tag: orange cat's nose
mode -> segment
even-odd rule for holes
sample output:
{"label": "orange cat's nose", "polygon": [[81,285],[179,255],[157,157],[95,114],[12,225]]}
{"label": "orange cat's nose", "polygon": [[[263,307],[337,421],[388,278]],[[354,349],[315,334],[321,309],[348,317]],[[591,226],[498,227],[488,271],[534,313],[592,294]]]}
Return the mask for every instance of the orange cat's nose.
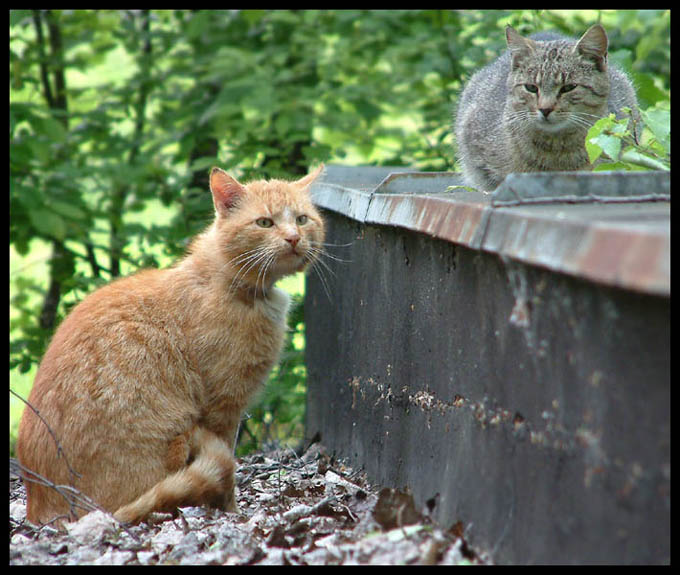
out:
{"label": "orange cat's nose", "polygon": [[296,247],[300,240],[300,235],[296,233],[285,238],[285,239],[293,248],[294,249]]}

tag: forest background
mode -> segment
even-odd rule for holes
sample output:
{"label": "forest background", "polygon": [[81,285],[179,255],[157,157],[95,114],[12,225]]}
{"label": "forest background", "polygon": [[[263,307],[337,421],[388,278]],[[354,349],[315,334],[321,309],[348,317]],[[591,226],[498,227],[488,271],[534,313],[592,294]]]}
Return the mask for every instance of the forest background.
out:
{"label": "forest background", "polygon": [[[10,453],[22,409],[38,365],[55,327],[75,304],[100,285],[145,266],[167,266],[184,252],[188,240],[210,222],[213,208],[207,182],[209,168],[216,164],[245,181],[257,177],[295,177],[305,173],[311,164],[392,165],[434,171],[455,170],[455,144],[451,133],[452,113],[465,80],[504,49],[504,28],[508,23],[524,34],[550,29],[578,38],[595,21],[604,24],[610,39],[610,57],[630,74],[637,88],[641,109],[662,124],[670,117],[670,10],[602,11],[515,10],[289,11],[11,10],[10,15],[10,383]],[[282,440],[293,445],[302,439],[305,389],[303,296],[304,277],[299,275],[282,282],[297,304],[290,318],[291,333],[282,362],[244,424],[238,452],[245,453],[265,441]]]}

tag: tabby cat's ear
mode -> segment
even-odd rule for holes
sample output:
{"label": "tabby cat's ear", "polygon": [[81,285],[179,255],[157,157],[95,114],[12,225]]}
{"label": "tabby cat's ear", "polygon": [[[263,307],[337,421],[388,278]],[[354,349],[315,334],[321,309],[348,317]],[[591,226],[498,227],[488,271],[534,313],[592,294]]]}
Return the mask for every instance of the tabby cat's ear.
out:
{"label": "tabby cat's ear", "polygon": [[312,171],[307,175],[300,179],[295,182],[295,185],[301,188],[307,187],[313,183],[322,173],[324,169],[324,164],[320,164],[317,168]]}
{"label": "tabby cat's ear", "polygon": [[589,59],[593,60],[600,71],[604,71],[606,67],[606,63],[608,46],[608,38],[605,30],[600,24],[595,24],[588,29],[574,47],[574,51]]}
{"label": "tabby cat's ear", "polygon": [[513,69],[517,68],[520,62],[525,58],[531,56],[535,48],[535,43],[533,40],[523,37],[515,30],[510,26],[506,26],[506,35],[507,45],[511,55],[511,61]]}
{"label": "tabby cat's ear", "polygon": [[225,216],[229,210],[233,208],[238,199],[243,195],[245,188],[237,181],[220,168],[213,167],[210,173],[209,182],[215,208],[218,213]]}

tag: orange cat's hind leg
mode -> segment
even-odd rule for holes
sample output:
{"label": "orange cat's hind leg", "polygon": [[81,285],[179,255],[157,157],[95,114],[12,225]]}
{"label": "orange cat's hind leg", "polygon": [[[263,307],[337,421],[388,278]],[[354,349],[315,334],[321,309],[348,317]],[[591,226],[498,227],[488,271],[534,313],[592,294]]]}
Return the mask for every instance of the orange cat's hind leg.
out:
{"label": "orange cat's hind leg", "polygon": [[192,442],[196,449],[196,456],[191,464],[165,478],[132,502],[118,509],[114,515],[120,521],[126,523],[137,523],[153,512],[173,512],[177,507],[205,505],[235,510],[235,504],[230,506],[229,501],[233,501],[235,463],[230,446],[213,433],[202,429],[196,429]]}

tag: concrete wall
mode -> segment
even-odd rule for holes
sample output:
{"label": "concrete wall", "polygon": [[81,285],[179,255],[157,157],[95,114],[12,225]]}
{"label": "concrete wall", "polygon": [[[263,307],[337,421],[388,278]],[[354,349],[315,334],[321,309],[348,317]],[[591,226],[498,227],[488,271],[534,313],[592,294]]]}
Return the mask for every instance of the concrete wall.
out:
{"label": "concrete wall", "polygon": [[346,262],[327,259],[330,298],[316,273],[308,276],[306,303],[308,390],[307,435],[321,434],[323,444],[365,469],[371,479],[386,486],[409,487],[419,505],[435,501],[434,514],[444,526],[462,520],[471,543],[489,551],[497,563],[653,563],[670,562],[670,273],[669,202],[591,203],[492,206],[493,198],[465,192],[446,192],[455,174],[387,176],[385,171],[332,168],[314,193],[327,218],[329,251]]}

